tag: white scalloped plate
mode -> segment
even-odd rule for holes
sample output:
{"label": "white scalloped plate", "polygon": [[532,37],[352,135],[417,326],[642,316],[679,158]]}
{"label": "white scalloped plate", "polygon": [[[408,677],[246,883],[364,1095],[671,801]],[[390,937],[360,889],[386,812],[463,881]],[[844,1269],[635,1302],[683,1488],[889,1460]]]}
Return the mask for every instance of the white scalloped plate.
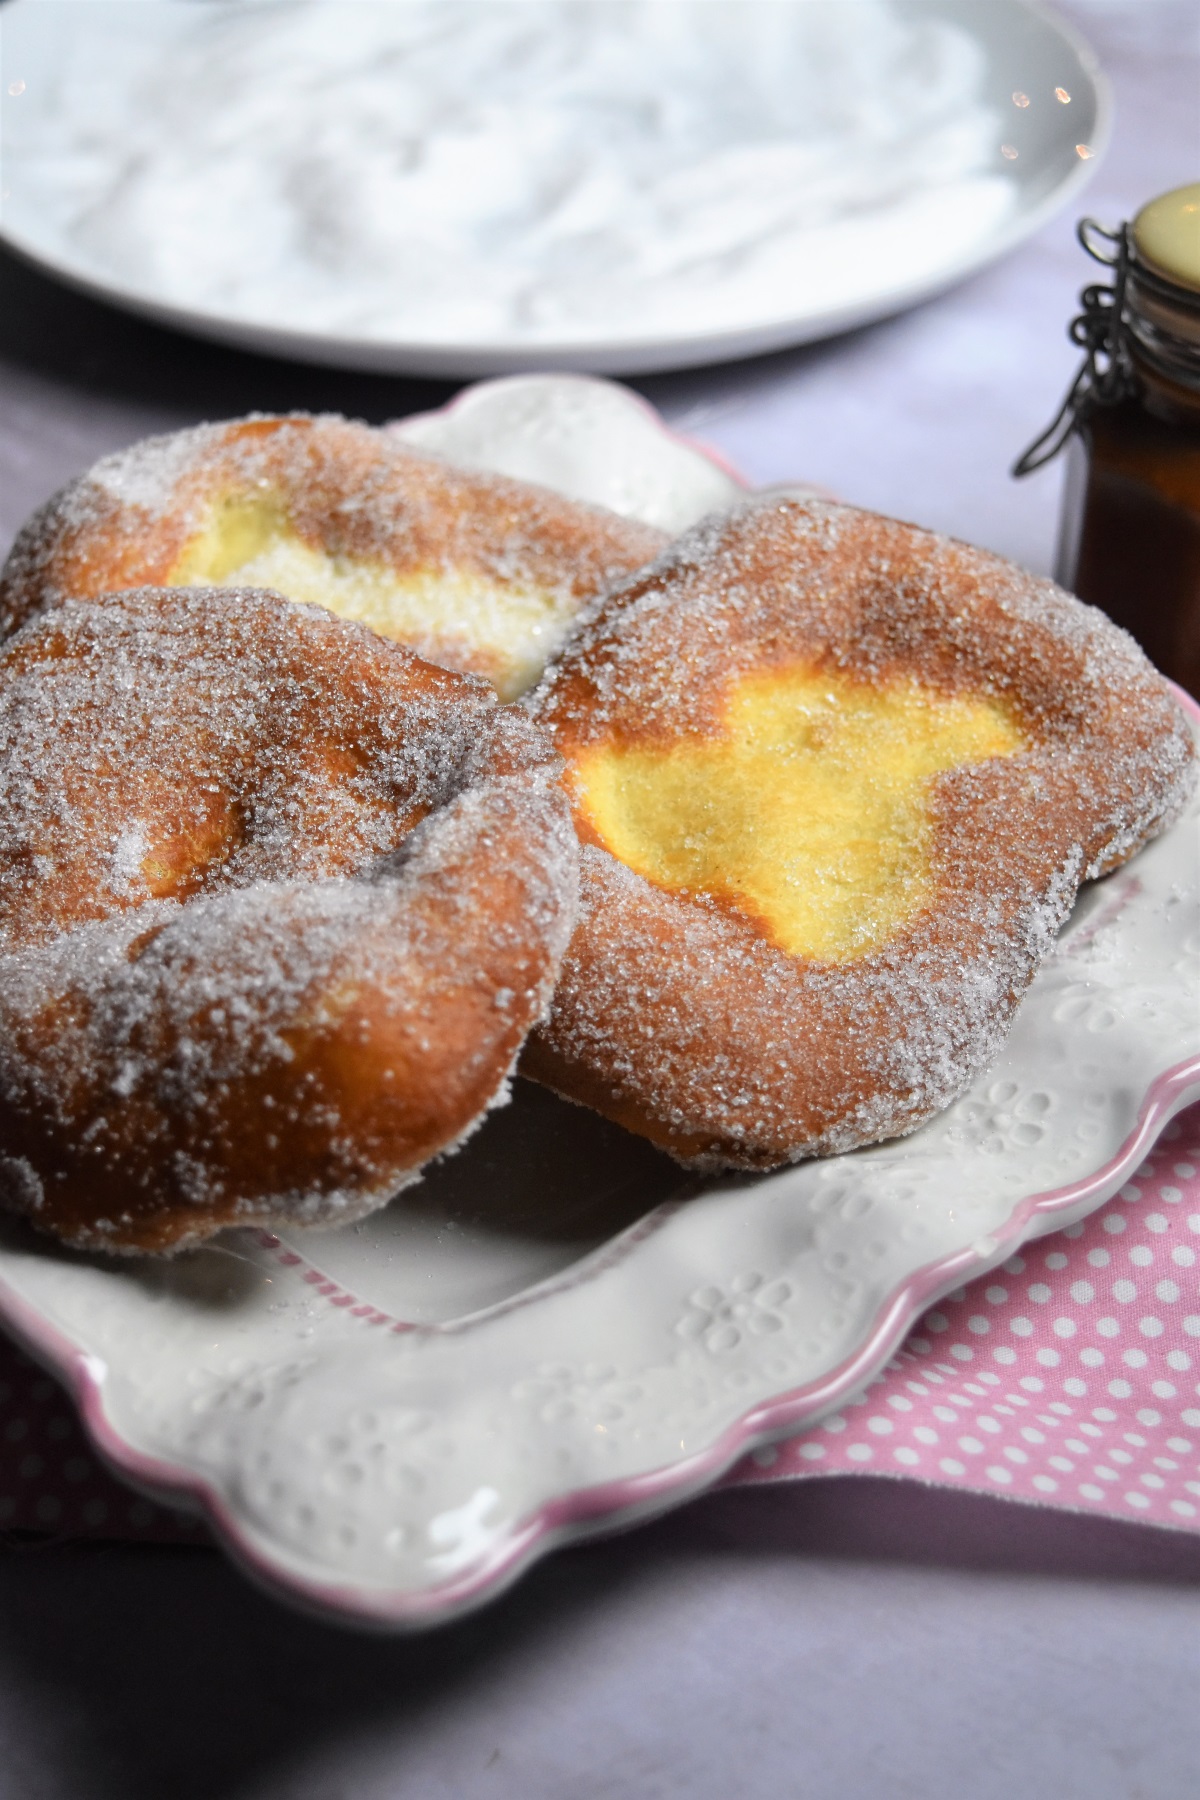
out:
{"label": "white scalloped plate", "polygon": [[[74,1391],[95,1444],[117,1470],[149,1492],[201,1507],[235,1558],[293,1602],[380,1629],[413,1629],[478,1605],[551,1545],[658,1511],[706,1487],[746,1450],[812,1422],[862,1388],[933,1299],[1005,1260],[1022,1241],[1078,1219],[1117,1190],[1171,1115],[1200,1094],[1200,803],[1124,870],[1088,890],[1025,1002],[1003,1055],[957,1104],[910,1139],[760,1178],[709,1182],[693,1193],[673,1163],[613,1126],[525,1084],[464,1150],[393,1207],[343,1234],[230,1233],[212,1247],[164,1263],[122,1263],[67,1253],[11,1219],[0,1224],[0,1318]],[[606,454],[662,454],[658,473],[682,509],[690,471],[711,500],[714,475],[634,402],[601,383],[541,383],[548,474],[562,458],[562,433],[587,449],[586,387],[604,391],[590,453],[603,476]],[[442,418],[442,448],[480,461],[499,412],[534,404],[525,383],[484,389]],[[438,425],[400,428],[433,447]]]}

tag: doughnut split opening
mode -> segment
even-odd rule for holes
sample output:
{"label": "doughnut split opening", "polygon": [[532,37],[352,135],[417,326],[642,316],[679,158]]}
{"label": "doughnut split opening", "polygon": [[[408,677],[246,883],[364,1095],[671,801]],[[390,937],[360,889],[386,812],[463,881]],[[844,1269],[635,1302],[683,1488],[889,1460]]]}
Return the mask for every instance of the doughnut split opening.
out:
{"label": "doughnut split opening", "polygon": [[589,746],[571,761],[569,778],[582,831],[632,870],[668,892],[709,897],[739,911],[790,956],[842,963],[878,949],[927,903],[934,887],[931,861],[936,774],[1021,750],[1026,738],[1001,702],[992,698],[942,695],[909,679],[876,685],[850,678],[843,671],[803,667],[743,674],[724,696],[721,735]]}

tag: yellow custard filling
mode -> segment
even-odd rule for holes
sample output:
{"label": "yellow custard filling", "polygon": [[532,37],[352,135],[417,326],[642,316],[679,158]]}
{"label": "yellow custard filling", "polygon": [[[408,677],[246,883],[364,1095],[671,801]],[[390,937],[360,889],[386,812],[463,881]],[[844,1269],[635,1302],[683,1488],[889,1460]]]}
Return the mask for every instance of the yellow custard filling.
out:
{"label": "yellow custard filling", "polygon": [[327,553],[301,538],[291,524],[282,501],[269,490],[260,495],[231,497],[216,505],[171,571],[169,586],[249,586],[269,588],[292,600],[312,603],[433,656],[438,645],[454,658],[454,665],[487,674],[505,700],[516,698],[536,681],[576,609],[572,598],[526,585],[496,581],[477,571],[428,568],[400,574],[383,562]]}
{"label": "yellow custard filling", "polygon": [[791,955],[833,962],[852,960],[878,948],[919,910],[929,894],[932,827],[928,806],[929,780],[937,773],[1024,749],[1024,738],[1006,709],[994,699],[940,696],[912,682],[872,686],[841,675],[801,668],[746,676],[731,685],[724,733],[718,738],[687,738],[665,746],[595,747],[578,754],[571,768],[578,810],[605,846],[626,865],[663,888],[718,896],[753,918],[773,941]]}

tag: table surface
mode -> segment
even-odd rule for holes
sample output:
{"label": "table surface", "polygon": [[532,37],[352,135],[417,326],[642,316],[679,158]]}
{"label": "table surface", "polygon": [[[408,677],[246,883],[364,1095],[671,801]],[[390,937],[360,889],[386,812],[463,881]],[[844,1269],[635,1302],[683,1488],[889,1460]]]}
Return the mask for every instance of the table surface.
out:
{"label": "table surface", "polygon": [[[710,1496],[646,1529],[553,1557],[482,1615],[419,1640],[373,1640],[291,1616],[207,1549],[15,1547],[0,1552],[0,1796],[33,1800],[395,1800],[531,1800],[804,1795],[809,1800],[973,1795],[974,1800],[1191,1800],[1200,1755],[1200,1538],[861,1476]],[[1066,215],[996,267],[913,312],[816,347],[637,383],[674,424],[715,444],[757,482],[806,478],[852,500],[975,540],[1045,573],[1052,568],[1061,468],[1013,485],[1006,468],[1054,410],[1076,362],[1062,331],[1089,272]],[[31,507],[102,454],[147,433],[256,409],[333,409],[379,421],[442,402],[450,387],[309,369],[220,349],[146,326],[60,289],[0,254],[0,551]],[[1200,15],[1193,0],[1073,0],[1062,8],[1094,43],[1117,91],[1116,141],[1085,202],[1105,222],[1127,217],[1146,197],[1196,176]]]}

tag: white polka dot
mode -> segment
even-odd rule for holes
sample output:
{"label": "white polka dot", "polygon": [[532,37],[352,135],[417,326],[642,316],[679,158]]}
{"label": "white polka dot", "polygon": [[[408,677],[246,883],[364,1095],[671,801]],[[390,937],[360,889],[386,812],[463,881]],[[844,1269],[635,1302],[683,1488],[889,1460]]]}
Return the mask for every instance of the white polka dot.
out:
{"label": "white polka dot", "polygon": [[1190,1315],[1183,1319],[1182,1324],[1186,1334],[1193,1337],[1200,1337],[1200,1316]]}
{"label": "white polka dot", "polygon": [[1192,1503],[1178,1499],[1170,1501],[1171,1510],[1181,1517],[1190,1518],[1195,1517],[1196,1509]]}
{"label": "white polka dot", "polygon": [[1059,1455],[1052,1455],[1048,1459],[1049,1466],[1063,1473],[1071,1473],[1074,1468],[1074,1463],[1066,1457]]}
{"label": "white polka dot", "polygon": [[883,1416],[874,1416],[867,1421],[867,1429],[877,1435],[890,1435],[894,1429],[893,1421]]}
{"label": "white polka dot", "polygon": [[1054,1478],[1043,1474],[1039,1474],[1032,1477],[1032,1484],[1039,1492],[1052,1493],[1057,1491],[1058,1483]]}
{"label": "white polka dot", "polygon": [[1076,1456],[1083,1456],[1088,1454],[1089,1446],[1080,1438],[1073,1437],[1064,1440],[1064,1448]]}
{"label": "white polka dot", "polygon": [[1048,1367],[1058,1366],[1061,1360],[1059,1353],[1053,1349],[1042,1347],[1036,1351],[1036,1360],[1040,1365]]}
{"label": "white polka dot", "polygon": [[1047,1255],[1044,1260],[1045,1265],[1049,1270],[1057,1271],[1067,1267],[1068,1257],[1060,1251],[1056,1251]]}
{"label": "white polka dot", "polygon": [[910,1447],[902,1446],[896,1448],[893,1453],[895,1460],[906,1466],[911,1466],[919,1464],[920,1460],[919,1454]]}
{"label": "white polka dot", "polygon": [[1167,1353],[1166,1360],[1169,1367],[1178,1372],[1186,1371],[1191,1365],[1191,1357],[1185,1352],[1178,1349],[1173,1349]]}
{"label": "white polka dot", "polygon": [[976,1424],[978,1428],[990,1434],[999,1434],[1002,1429],[998,1421],[989,1415],[981,1414],[977,1416]]}
{"label": "white polka dot", "polygon": [[1163,1321],[1155,1316],[1145,1316],[1139,1320],[1139,1330],[1145,1337],[1156,1338],[1163,1334],[1164,1328]]}
{"label": "white polka dot", "polygon": [[778,1445],[765,1445],[752,1452],[752,1459],[758,1467],[771,1467],[778,1461],[779,1453]]}
{"label": "white polka dot", "polygon": [[1075,1397],[1082,1397],[1087,1394],[1087,1384],[1078,1378],[1072,1377],[1064,1381],[1064,1391]]}
{"label": "white polka dot", "polygon": [[1043,1304],[1051,1298],[1051,1289],[1045,1283],[1032,1283],[1027,1289],[1027,1294],[1030,1300],[1037,1304]]}
{"label": "white polka dot", "polygon": [[925,1316],[924,1324],[927,1329],[935,1333],[941,1333],[948,1329],[949,1322],[945,1315],[939,1312],[933,1312]]}
{"label": "white polka dot", "polygon": [[1108,1391],[1114,1398],[1125,1399],[1131,1397],[1133,1390],[1129,1383],[1122,1379],[1112,1381],[1108,1385]]}
{"label": "white polka dot", "polygon": [[1114,1299],[1123,1304],[1127,1304],[1136,1298],[1137,1290],[1133,1282],[1126,1279],[1120,1279],[1113,1283],[1111,1291]]}
{"label": "white polka dot", "polygon": [[913,1402],[902,1395],[893,1395],[888,1398],[888,1405],[897,1411],[908,1412],[913,1410]]}
{"label": "white polka dot", "polygon": [[1003,1365],[1011,1365],[1017,1360],[1015,1351],[1010,1347],[1002,1346],[993,1351],[993,1359]]}
{"label": "white polka dot", "polygon": [[[1169,1222],[1165,1216],[1157,1212],[1146,1215],[1145,1226],[1153,1232],[1161,1234],[1169,1230]],[[1181,1197],[1176,1190],[1163,1190],[1163,1198],[1171,1197],[1177,1199]]]}
{"label": "white polka dot", "polygon": [[1172,1250],[1172,1260],[1180,1267],[1190,1268],[1195,1264],[1196,1258],[1195,1253],[1188,1245],[1177,1245]]}
{"label": "white polka dot", "polygon": [[957,1424],[958,1420],[958,1415],[954,1409],[943,1405],[936,1405],[932,1408],[933,1416],[944,1422]]}
{"label": "white polka dot", "polygon": [[1188,1216],[1187,1221],[1188,1228],[1193,1232],[1200,1233],[1200,1213],[1196,1213]]}
{"label": "white polka dot", "polygon": [[977,1335],[984,1335],[991,1331],[991,1322],[982,1315],[974,1315],[967,1319],[967,1329]]}
{"label": "white polka dot", "polygon": [[929,1393],[929,1387],[920,1382],[909,1380],[905,1384],[909,1392],[914,1393],[922,1397],[926,1397]]}
{"label": "white polka dot", "polygon": [[1053,1332],[1061,1338],[1068,1338],[1076,1334],[1077,1328],[1076,1322],[1068,1316],[1060,1316],[1053,1321]]}
{"label": "white polka dot", "polygon": [[1088,1251],[1087,1261],[1092,1267],[1107,1267],[1111,1261],[1110,1253],[1106,1249],[1100,1248],[1094,1248]]}
{"label": "white polka dot", "polygon": [[981,1454],[984,1449],[984,1445],[979,1439],[969,1436],[964,1436],[957,1440],[960,1448],[969,1454]]}
{"label": "white polka dot", "polygon": [[1124,1498],[1127,1504],[1137,1509],[1144,1509],[1149,1507],[1151,1503],[1149,1497],[1143,1493],[1136,1491],[1125,1493]]}
{"label": "white polka dot", "polygon": [[1023,1316],[1016,1316],[1009,1321],[1009,1330],[1020,1337],[1026,1337],[1032,1334],[1033,1328],[1032,1321]]}
{"label": "white polka dot", "polygon": [[1165,1400],[1176,1398],[1178,1390],[1173,1383],[1163,1380],[1154,1380],[1151,1385],[1151,1390],[1155,1397]]}
{"label": "white polka dot", "polygon": [[939,1463],[939,1467],[947,1474],[953,1476],[960,1476],[966,1473],[965,1466],[960,1462],[952,1458],[942,1458]]}
{"label": "white polka dot", "polygon": [[1019,1383],[1020,1387],[1028,1392],[1041,1393],[1044,1389],[1044,1382],[1037,1376],[1025,1376],[1020,1378]]}
{"label": "white polka dot", "polygon": [[[1016,1275],[1022,1273],[1026,1266],[1024,1259],[1018,1255],[1014,1255],[1003,1264],[1003,1270],[1011,1275]],[[1200,1230],[1200,1215],[1197,1215],[1197,1223],[1195,1229]]]}
{"label": "white polka dot", "polygon": [[952,1358],[964,1362],[972,1361],[974,1357],[974,1351],[962,1344],[955,1344],[950,1347],[949,1353]]}
{"label": "white polka dot", "polygon": [[980,1371],[978,1375],[978,1380],[990,1387],[995,1387],[999,1385],[1000,1378],[994,1372],[988,1371]]}
{"label": "white polka dot", "polygon": [[1085,1367],[1093,1368],[1102,1366],[1105,1360],[1102,1352],[1097,1349],[1089,1347],[1080,1351],[1080,1361]]}
{"label": "white polka dot", "polygon": [[1125,1442],[1130,1444],[1137,1448],[1141,1449],[1145,1448],[1147,1444],[1147,1440],[1139,1434],[1130,1432],[1123,1433]]}
{"label": "white polka dot", "polygon": [[1045,1434],[1032,1426],[1021,1427],[1021,1436],[1028,1442],[1039,1445],[1045,1442]]}
{"label": "white polka dot", "polygon": [[1092,1501],[1098,1501],[1104,1499],[1104,1490],[1091,1483],[1080,1484],[1079,1492],[1082,1497]]}
{"label": "white polka dot", "polygon": [[873,1453],[872,1447],[864,1443],[855,1443],[848,1446],[845,1453],[848,1459],[855,1462],[865,1462],[871,1460]]}
{"label": "white polka dot", "polygon": [[813,1442],[803,1442],[798,1446],[797,1453],[799,1457],[805,1460],[820,1460],[826,1456],[826,1446]]}
{"label": "white polka dot", "polygon": [[1091,1283],[1083,1280],[1077,1280],[1071,1284],[1070,1292],[1071,1298],[1078,1304],[1087,1304],[1095,1299],[1095,1290]]}
{"label": "white polka dot", "polygon": [[946,1297],[953,1303],[958,1304],[963,1302],[966,1296],[966,1290],[965,1286],[959,1286],[951,1291]]}
{"label": "white polka dot", "polygon": [[1129,1348],[1122,1353],[1122,1360],[1128,1367],[1139,1368],[1144,1367],[1148,1360],[1146,1353],[1142,1350],[1137,1348]]}
{"label": "white polka dot", "polygon": [[928,1426],[916,1426],[913,1431],[913,1436],[920,1442],[927,1445],[935,1445],[938,1441],[938,1433]]}
{"label": "white polka dot", "polygon": [[1076,1239],[1083,1235],[1084,1228],[1083,1223],[1076,1223],[1062,1228],[1062,1234],[1065,1238],[1072,1239]]}
{"label": "white polka dot", "polygon": [[1083,1433],[1091,1437],[1101,1437],[1103,1434],[1099,1427],[1087,1422],[1081,1422],[1078,1428]]}
{"label": "white polka dot", "polygon": [[1096,1476],[1107,1482],[1116,1482],[1119,1478],[1118,1473],[1114,1470],[1104,1465],[1096,1465],[1093,1471]]}
{"label": "white polka dot", "polygon": [[1180,1299],[1180,1289],[1174,1281],[1165,1279],[1158,1282],[1155,1288],[1155,1295],[1162,1302],[1168,1304],[1175,1304]]}
{"label": "white polka dot", "polygon": [[1136,1414],[1139,1423],[1151,1428],[1159,1425],[1162,1421],[1162,1415],[1158,1410],[1151,1408],[1142,1408]]}
{"label": "white polka dot", "polygon": [[838,1433],[846,1429],[846,1420],[841,1414],[835,1413],[822,1422],[824,1430],[834,1433]]}
{"label": "white polka dot", "polygon": [[1129,1251],[1129,1259],[1136,1267],[1149,1267],[1153,1261],[1153,1253],[1146,1245],[1135,1245]]}
{"label": "white polka dot", "polygon": [[1061,1402],[1050,1402],[1050,1411],[1065,1417],[1070,1417],[1073,1413],[1073,1409]]}
{"label": "white polka dot", "polygon": [[1131,1182],[1128,1183],[1119,1190],[1120,1196],[1128,1201],[1135,1202],[1140,1199],[1141,1189]]}
{"label": "white polka dot", "polygon": [[[1159,1193],[1162,1200],[1168,1203],[1179,1203],[1183,1197],[1181,1190],[1172,1185],[1160,1187]],[[1153,1230],[1163,1230],[1167,1229],[1165,1219],[1160,1226],[1153,1223],[1154,1215],[1148,1215],[1146,1223]]]}
{"label": "white polka dot", "polygon": [[1111,1316],[1107,1316],[1096,1321],[1095,1329],[1102,1337],[1111,1338],[1119,1336],[1120,1328],[1119,1322]]}
{"label": "white polka dot", "polygon": [[1028,1454],[1017,1446],[1004,1446],[1003,1454],[1011,1461],[1018,1464],[1026,1464],[1029,1460]]}
{"label": "white polka dot", "polygon": [[986,1472],[989,1478],[1000,1485],[1006,1485],[1012,1482],[1012,1472],[1002,1465],[992,1465],[987,1468]]}
{"label": "white polka dot", "polygon": [[1008,1300],[1008,1290],[1001,1286],[991,1285],[985,1291],[985,1297],[988,1302],[994,1305],[1002,1304]]}
{"label": "white polka dot", "polygon": [[1092,1417],[1102,1423],[1111,1423],[1115,1422],[1117,1418],[1117,1414],[1107,1407],[1097,1407],[1093,1409]]}
{"label": "white polka dot", "polygon": [[1103,1218],[1103,1229],[1108,1233],[1115,1235],[1125,1232],[1127,1221],[1121,1213],[1110,1213]]}
{"label": "white polka dot", "polygon": [[1195,1166],[1189,1163],[1183,1162],[1173,1165],[1173,1173],[1177,1176],[1183,1179],[1190,1179],[1194,1177],[1197,1171]]}
{"label": "white polka dot", "polygon": [[1167,1448],[1179,1454],[1188,1454],[1194,1448],[1191,1441],[1179,1436],[1174,1436],[1166,1440]]}

